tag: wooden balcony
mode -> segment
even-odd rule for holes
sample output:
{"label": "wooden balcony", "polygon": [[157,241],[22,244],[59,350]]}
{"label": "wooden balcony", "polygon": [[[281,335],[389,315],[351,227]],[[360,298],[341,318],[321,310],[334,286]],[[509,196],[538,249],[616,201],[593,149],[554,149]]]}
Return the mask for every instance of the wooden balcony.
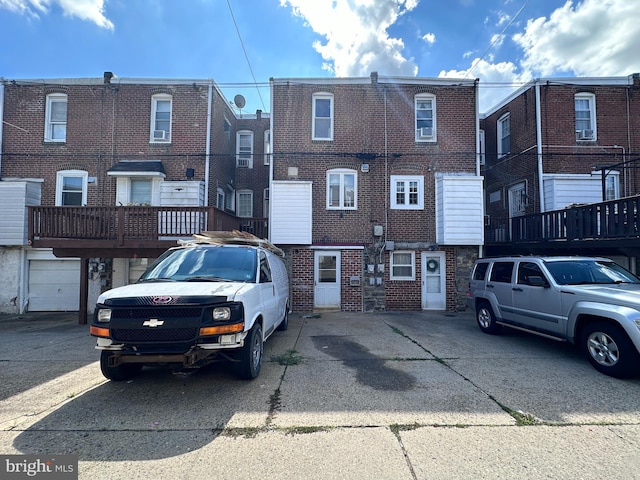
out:
{"label": "wooden balcony", "polygon": [[236,229],[250,232],[262,238],[266,238],[268,234],[268,223],[266,218],[239,218],[214,207],[177,207],[131,206],[77,207],[29,206],[28,211],[28,233],[30,245],[34,247],[53,248],[55,256],[88,258],[97,257],[111,258],[156,257],[168,248],[175,245],[178,239],[187,239],[202,231],[221,230],[226,231]]}
{"label": "wooden balcony", "polygon": [[485,230],[485,244],[490,254],[521,253],[533,253],[540,254],[553,252],[567,254],[599,254],[607,255],[640,253],[640,195],[605,202],[574,206],[558,210],[509,218],[491,218]]}

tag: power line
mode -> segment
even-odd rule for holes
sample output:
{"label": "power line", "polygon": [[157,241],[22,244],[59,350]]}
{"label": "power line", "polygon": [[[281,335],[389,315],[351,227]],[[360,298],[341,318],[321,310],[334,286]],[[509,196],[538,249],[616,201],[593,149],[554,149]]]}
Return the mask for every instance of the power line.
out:
{"label": "power line", "polygon": [[239,40],[246,60],[252,77],[254,85],[256,85],[256,89],[263,108],[266,112],[266,108],[260,92],[259,88],[257,88],[257,82],[243,42],[239,29],[236,22],[230,2],[230,0],[227,0],[227,4],[229,9],[234,26],[238,35]]}

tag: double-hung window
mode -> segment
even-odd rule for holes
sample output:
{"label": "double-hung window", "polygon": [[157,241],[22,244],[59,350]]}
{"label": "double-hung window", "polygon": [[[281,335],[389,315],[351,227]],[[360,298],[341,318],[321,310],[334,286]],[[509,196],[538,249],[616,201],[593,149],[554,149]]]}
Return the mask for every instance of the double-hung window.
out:
{"label": "double-hung window", "polygon": [[171,128],[172,106],[172,99],[171,95],[165,94],[157,94],[152,96],[152,109],[151,122],[150,143],[166,143],[171,142]]}
{"label": "double-hung window", "polygon": [[415,140],[418,142],[433,142],[436,138],[436,103],[435,96],[431,94],[420,94],[415,97],[415,119],[416,133]]}
{"label": "double-hung window", "polygon": [[264,157],[263,162],[264,160],[264,165],[270,165],[271,161],[271,134],[270,130],[265,130],[264,135]]}
{"label": "double-hung window", "polygon": [[392,209],[405,209],[420,210],[424,208],[424,177],[420,176],[407,176],[391,175],[391,193],[390,204]]}
{"label": "double-hung window", "polygon": [[584,140],[591,141],[596,140],[595,102],[595,95],[590,93],[579,93],[574,96],[575,106],[575,118],[576,140],[580,141]]}
{"label": "double-hung window", "polygon": [[510,143],[510,114],[506,113],[498,119],[497,124],[497,137],[498,153],[498,157],[501,157],[510,153],[511,148]]}
{"label": "double-hung window", "polygon": [[327,209],[340,209],[353,210],[357,209],[357,171],[348,169],[335,169],[327,171]]}
{"label": "double-hung window", "polygon": [[328,93],[317,93],[313,95],[312,114],[313,123],[312,128],[312,140],[333,140],[333,111],[334,99],[332,94]]}
{"label": "double-hung window", "polygon": [[415,251],[394,251],[390,257],[390,280],[415,280]]}
{"label": "double-hung window", "polygon": [[236,135],[236,167],[253,168],[253,132],[249,131],[239,131]]}
{"label": "double-hung window", "polygon": [[249,190],[237,190],[237,217],[253,217],[253,191]]}
{"label": "double-hung window", "polygon": [[152,178],[130,178],[130,190],[129,195],[131,205],[152,205]]}
{"label": "double-hung window", "polygon": [[56,206],[82,206],[87,204],[87,189],[88,175],[86,171],[76,170],[66,170],[57,173],[56,190],[56,196],[55,200]]}
{"label": "double-hung window", "polygon": [[44,137],[46,142],[66,142],[67,118],[67,95],[60,93],[53,93],[46,96],[45,129],[45,133]]}

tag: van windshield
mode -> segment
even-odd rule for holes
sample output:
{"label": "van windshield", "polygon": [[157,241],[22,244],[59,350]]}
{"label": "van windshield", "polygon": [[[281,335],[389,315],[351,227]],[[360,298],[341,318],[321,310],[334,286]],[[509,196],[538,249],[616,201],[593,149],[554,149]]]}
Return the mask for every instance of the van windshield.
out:
{"label": "van windshield", "polygon": [[630,272],[614,262],[610,261],[590,260],[568,260],[564,261],[559,261],[545,262],[548,270],[558,284],[563,285],[604,284],[627,283],[639,284],[640,280]]}
{"label": "van windshield", "polygon": [[256,251],[250,248],[236,247],[227,247],[195,246],[168,251],[160,257],[143,273],[138,282],[167,281],[222,281],[255,282],[257,269]]}

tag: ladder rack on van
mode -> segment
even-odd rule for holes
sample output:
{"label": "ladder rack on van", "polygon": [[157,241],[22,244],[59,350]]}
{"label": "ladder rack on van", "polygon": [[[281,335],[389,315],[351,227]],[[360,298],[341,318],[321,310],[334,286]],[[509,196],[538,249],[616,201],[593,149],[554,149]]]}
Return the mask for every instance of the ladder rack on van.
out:
{"label": "ladder rack on van", "polygon": [[194,240],[179,240],[178,243],[182,245],[186,244],[195,243],[223,244],[244,245],[257,246],[268,250],[284,258],[285,254],[282,250],[274,245],[266,239],[262,239],[250,233],[236,230],[229,231],[206,231],[193,235]]}

